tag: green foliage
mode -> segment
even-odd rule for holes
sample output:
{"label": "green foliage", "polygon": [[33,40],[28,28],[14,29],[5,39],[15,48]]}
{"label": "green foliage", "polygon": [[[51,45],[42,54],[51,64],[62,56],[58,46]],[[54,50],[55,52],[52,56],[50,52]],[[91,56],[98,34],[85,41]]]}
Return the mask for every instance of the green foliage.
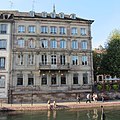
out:
{"label": "green foliage", "polygon": [[109,39],[106,50],[106,55],[105,53],[101,62],[103,70],[104,70],[105,74],[110,74],[112,76],[117,76],[119,79],[120,75],[119,72],[120,74],[120,31],[116,30],[111,34],[111,37],[110,35]]}
{"label": "green foliage", "polygon": [[119,87],[119,85],[117,84],[115,84],[112,86],[115,91],[118,91]]}
{"label": "green foliage", "polygon": [[109,84],[105,85],[105,87],[106,91],[110,91],[111,90],[111,86]]}
{"label": "green foliage", "polygon": [[103,85],[99,84],[98,83],[97,88],[100,92],[101,91],[103,87],[101,86]]}

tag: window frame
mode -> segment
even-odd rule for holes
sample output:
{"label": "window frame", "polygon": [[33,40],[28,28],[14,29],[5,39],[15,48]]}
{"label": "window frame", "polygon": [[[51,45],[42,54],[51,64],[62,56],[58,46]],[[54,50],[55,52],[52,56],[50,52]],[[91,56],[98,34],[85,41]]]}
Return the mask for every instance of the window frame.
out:
{"label": "window frame", "polygon": [[0,57],[0,69],[5,69],[6,59],[5,57]]}
{"label": "window frame", "polygon": [[7,40],[5,39],[0,39],[0,50],[6,50],[7,48]]}

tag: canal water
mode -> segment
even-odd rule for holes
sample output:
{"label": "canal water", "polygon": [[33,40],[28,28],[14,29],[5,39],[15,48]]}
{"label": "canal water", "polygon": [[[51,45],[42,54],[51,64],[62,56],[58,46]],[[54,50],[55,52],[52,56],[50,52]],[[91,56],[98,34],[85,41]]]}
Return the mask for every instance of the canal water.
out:
{"label": "canal water", "polygon": [[[120,108],[118,107],[113,108],[113,107],[111,108],[105,108],[103,109],[105,110],[102,112],[101,108],[97,109],[99,108],[89,109],[78,109],[64,110],[60,110],[44,111],[28,111],[30,112],[26,111],[12,112],[0,112],[0,120],[120,120]],[[104,116],[103,115],[103,112],[105,112],[104,113],[105,119],[100,118]]]}

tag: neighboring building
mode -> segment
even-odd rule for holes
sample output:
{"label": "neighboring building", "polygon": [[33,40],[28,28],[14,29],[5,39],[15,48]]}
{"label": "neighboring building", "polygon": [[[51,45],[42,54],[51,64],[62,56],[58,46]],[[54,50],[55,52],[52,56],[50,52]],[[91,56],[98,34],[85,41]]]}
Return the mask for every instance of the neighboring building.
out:
{"label": "neighboring building", "polygon": [[14,18],[14,22],[12,32],[12,41],[11,45],[12,49],[11,56],[11,71],[9,97],[9,102],[19,103],[20,101],[25,102],[35,102],[46,101],[49,99],[59,100],[63,101],[68,100],[75,99],[76,94],[83,92],[92,92],[93,76],[93,60],[92,60],[91,25],[94,21],[92,20],[88,20],[76,17],[76,14],[67,15],[63,13],[56,14],[55,9],[50,13],[44,12],[40,13],[36,13],[33,11],[28,12],[10,11],[8,12],[13,14]]}
{"label": "neighboring building", "polygon": [[2,99],[7,100],[8,96],[8,90],[10,73],[10,54],[11,48],[10,50],[11,38],[11,29],[13,21],[13,17],[11,13],[10,15],[8,12],[1,11],[3,12],[0,11],[0,99]]}

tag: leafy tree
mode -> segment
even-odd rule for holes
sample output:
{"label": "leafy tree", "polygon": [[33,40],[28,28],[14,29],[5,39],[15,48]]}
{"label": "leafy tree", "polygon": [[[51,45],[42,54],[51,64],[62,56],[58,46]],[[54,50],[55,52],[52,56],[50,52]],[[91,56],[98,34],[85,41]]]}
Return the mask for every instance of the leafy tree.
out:
{"label": "leafy tree", "polygon": [[108,44],[107,42],[106,52],[103,57],[102,61],[101,62],[101,67],[103,70],[105,74],[110,74],[111,76],[115,76],[120,77],[120,32],[119,30],[115,30],[110,34]]}
{"label": "leafy tree", "polygon": [[[104,52],[100,52],[100,53],[95,50],[93,52],[93,61],[94,75],[94,80],[96,80],[96,76],[100,74],[103,74],[103,69],[101,69],[101,64],[104,54]],[[104,51],[103,47],[102,50],[103,51]],[[101,46],[100,45],[100,47],[101,47]]]}

